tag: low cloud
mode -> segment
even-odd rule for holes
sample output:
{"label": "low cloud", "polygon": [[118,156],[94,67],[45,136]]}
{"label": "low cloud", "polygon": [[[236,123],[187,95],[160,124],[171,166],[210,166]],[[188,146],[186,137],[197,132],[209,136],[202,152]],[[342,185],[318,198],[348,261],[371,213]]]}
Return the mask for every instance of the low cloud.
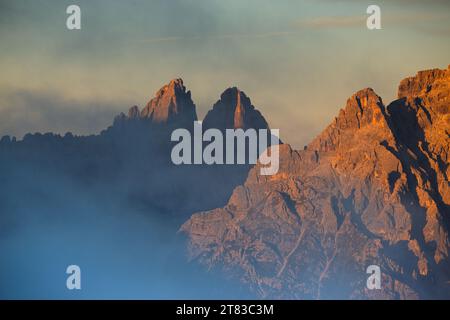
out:
{"label": "low cloud", "polygon": [[2,89],[0,92],[0,136],[7,135],[15,136],[20,139],[25,133],[32,132],[53,132],[63,134],[69,131],[75,134],[90,134],[95,133],[105,128],[112,123],[114,117],[118,112],[126,110],[128,106],[120,105],[105,101],[79,101],[67,98],[62,95],[55,92],[47,92],[35,91],[27,89]]}

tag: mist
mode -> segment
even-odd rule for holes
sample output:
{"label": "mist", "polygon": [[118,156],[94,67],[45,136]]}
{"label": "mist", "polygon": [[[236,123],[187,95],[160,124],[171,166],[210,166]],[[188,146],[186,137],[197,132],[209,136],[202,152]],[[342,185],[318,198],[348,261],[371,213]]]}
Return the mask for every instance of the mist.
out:
{"label": "mist", "polygon": [[[154,185],[165,195],[159,202],[169,205],[183,200],[183,193],[167,191],[168,186],[179,184],[176,173],[165,175],[154,157],[138,157],[136,153],[124,152],[112,152],[107,155],[120,154],[127,159],[127,165],[113,165],[121,157],[102,157],[102,147],[88,156],[81,151],[91,138],[104,146],[108,144],[106,137],[78,138],[39,135],[26,137],[23,141],[1,146],[0,159],[0,256],[0,299],[183,299],[240,298],[251,297],[239,285],[189,260],[186,253],[185,240],[177,231],[182,221],[177,210],[148,203],[145,194],[135,193],[131,185],[144,185],[151,194],[155,192]],[[78,265],[81,270],[81,290],[67,290],[66,285],[66,268],[70,265]],[[142,166],[132,162],[132,158],[152,163],[160,175],[143,174]],[[176,206],[181,211],[192,205],[192,198],[187,196],[188,204]],[[73,139],[77,156],[68,151],[70,143]],[[161,183],[164,175],[168,181]],[[144,176],[140,181],[136,176]]]}

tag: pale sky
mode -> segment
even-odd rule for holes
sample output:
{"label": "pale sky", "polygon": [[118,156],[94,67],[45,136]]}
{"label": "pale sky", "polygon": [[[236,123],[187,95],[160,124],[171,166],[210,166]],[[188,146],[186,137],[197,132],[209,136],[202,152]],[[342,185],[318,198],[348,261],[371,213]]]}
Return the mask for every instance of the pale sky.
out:
{"label": "pale sky", "polygon": [[[372,87],[386,103],[394,99],[399,81],[423,69],[444,68],[450,63],[450,0],[421,1],[417,0],[366,1],[346,0],[131,0],[127,1],[109,0],[39,0],[0,0],[0,135],[9,134],[21,138],[25,132],[49,132],[87,134],[96,133],[111,124],[114,116],[135,104],[143,107],[160,87],[173,78],[181,77],[191,93],[201,119],[227,87],[237,86],[246,93],[268,121],[271,127],[279,129],[282,139],[300,149],[329,124],[349,97],[360,88]],[[381,6],[382,30],[369,31],[366,26],[366,9],[370,3]],[[71,4],[80,5],[82,30],[70,31],[66,28],[66,7]]]}

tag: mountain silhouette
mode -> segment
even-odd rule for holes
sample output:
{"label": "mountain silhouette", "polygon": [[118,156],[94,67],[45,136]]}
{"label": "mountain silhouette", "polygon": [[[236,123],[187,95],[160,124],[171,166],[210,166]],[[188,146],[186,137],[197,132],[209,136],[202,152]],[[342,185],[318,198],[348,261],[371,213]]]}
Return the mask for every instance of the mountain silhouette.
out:
{"label": "mountain silhouette", "polygon": [[234,87],[225,90],[221,95],[220,99],[215,103],[210,111],[206,115],[203,122],[203,129],[216,128],[223,130],[226,129],[258,129],[270,129],[266,121],[259,111],[252,105],[250,99],[245,94],[245,93]]}
{"label": "mountain silhouette", "polygon": [[[115,117],[113,124],[98,135],[78,136],[68,133],[63,136],[50,133],[42,134],[26,134],[20,142],[8,136],[2,138],[0,144],[0,156],[4,165],[0,169],[4,175],[9,175],[23,167],[32,167],[34,171],[46,172],[50,175],[60,175],[80,184],[83,188],[122,191],[120,196],[131,200],[135,205],[155,211],[180,224],[195,211],[213,208],[225,204],[233,189],[244,181],[252,165],[174,165],[170,157],[175,142],[170,141],[173,130],[180,128],[188,129],[193,135],[193,121],[197,121],[196,108],[191,98],[191,94],[184,85],[182,79],[175,79],[162,87],[140,112],[138,105],[131,107],[127,114],[122,113]],[[205,120],[207,128],[234,129],[236,125],[232,122],[219,122],[212,120],[218,118],[233,119],[237,113],[236,108],[242,108],[243,116],[247,128],[268,129],[268,124],[260,113],[252,105],[244,93],[235,88],[225,91],[219,106],[211,110]],[[242,99],[242,106],[236,103],[237,91]]]}

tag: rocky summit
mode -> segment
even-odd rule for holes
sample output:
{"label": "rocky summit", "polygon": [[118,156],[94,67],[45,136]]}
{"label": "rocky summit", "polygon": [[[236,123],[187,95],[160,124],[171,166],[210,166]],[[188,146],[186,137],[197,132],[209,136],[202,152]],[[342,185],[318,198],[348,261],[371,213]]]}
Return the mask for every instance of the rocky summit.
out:
{"label": "rocky summit", "polygon": [[185,123],[191,123],[197,120],[197,118],[195,106],[191,98],[191,92],[186,90],[182,79],[174,79],[168,84],[162,87],[148,103],[143,109],[139,115],[143,118],[149,118],[152,122],[159,123],[167,123],[171,121]]}
{"label": "rocky summit", "polygon": [[259,111],[252,105],[251,101],[244,92],[235,87],[233,87],[225,90],[221,95],[220,99],[215,103],[210,111],[206,115],[203,122],[204,129],[217,128],[222,130],[227,129],[269,129],[269,127],[266,121]]}
{"label": "rocky summit", "polygon": [[[445,70],[427,70],[400,82],[397,99],[386,106],[378,95],[370,88],[359,91],[352,96],[330,125],[303,150],[296,151],[286,144],[280,146],[280,170],[274,176],[260,176],[258,165],[251,170],[244,184],[235,188],[231,197],[225,207],[194,214],[180,229],[188,237],[189,258],[238,281],[262,298],[312,299],[331,298],[371,298],[394,299],[441,298],[450,296],[449,228],[450,222],[450,67]],[[381,270],[381,289],[370,290],[366,284],[369,276],[366,272],[369,265],[379,266]]]}

